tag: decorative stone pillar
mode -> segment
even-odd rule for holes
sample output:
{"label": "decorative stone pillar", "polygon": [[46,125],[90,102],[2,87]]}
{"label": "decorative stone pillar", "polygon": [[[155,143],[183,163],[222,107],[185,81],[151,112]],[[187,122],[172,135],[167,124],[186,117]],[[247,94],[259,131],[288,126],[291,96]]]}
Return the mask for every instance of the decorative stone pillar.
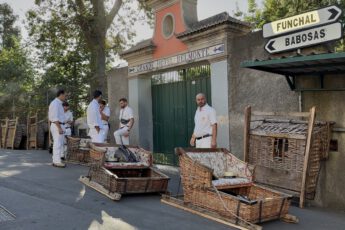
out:
{"label": "decorative stone pillar", "polygon": [[228,96],[228,75],[227,77],[228,69],[228,64],[226,59],[221,61],[213,62],[211,64],[211,87],[212,107],[216,109],[218,124],[218,138],[217,136],[218,147],[230,149],[229,125],[229,119]]}
{"label": "decorative stone pillar", "polygon": [[130,135],[130,145],[138,145],[148,150],[153,150],[153,128],[152,107],[151,84],[151,78],[146,76],[137,76],[129,79],[129,84],[128,82],[129,90],[129,106],[133,109],[135,122]]}

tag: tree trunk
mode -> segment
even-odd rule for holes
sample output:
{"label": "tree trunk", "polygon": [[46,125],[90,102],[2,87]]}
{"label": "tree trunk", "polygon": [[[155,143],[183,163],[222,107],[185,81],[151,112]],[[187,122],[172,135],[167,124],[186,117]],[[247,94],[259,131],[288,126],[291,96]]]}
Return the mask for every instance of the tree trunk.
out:
{"label": "tree trunk", "polygon": [[105,49],[100,46],[102,45],[95,45],[91,51],[91,73],[92,75],[90,84],[91,92],[92,92],[97,89],[102,91],[104,95],[105,93],[106,95],[106,88],[107,90],[106,83],[106,76],[105,72],[106,68],[106,58]]}
{"label": "tree trunk", "polygon": [[105,74],[106,64],[106,48],[105,50],[106,34],[107,30],[106,25],[106,15],[104,7],[104,2],[96,0],[91,0],[93,7],[94,12],[94,16],[93,20],[91,24],[91,43],[92,47],[90,47],[91,53],[91,66],[92,80],[90,86],[92,92],[97,89],[102,91],[103,95],[105,96],[107,88],[105,82],[106,78]]}
{"label": "tree trunk", "polygon": [[78,8],[77,20],[85,36],[86,41],[89,47],[91,54],[91,72],[92,76],[90,82],[90,89],[91,93],[97,89],[101,90],[105,96],[107,95],[106,74],[105,75],[106,65],[106,50],[105,48],[106,34],[114,18],[117,14],[123,4],[123,0],[116,0],[112,8],[108,14],[105,10],[104,1],[96,0],[90,0],[92,7],[91,14],[92,14],[91,18],[86,14],[87,10],[84,4],[83,0],[75,0],[76,5]]}

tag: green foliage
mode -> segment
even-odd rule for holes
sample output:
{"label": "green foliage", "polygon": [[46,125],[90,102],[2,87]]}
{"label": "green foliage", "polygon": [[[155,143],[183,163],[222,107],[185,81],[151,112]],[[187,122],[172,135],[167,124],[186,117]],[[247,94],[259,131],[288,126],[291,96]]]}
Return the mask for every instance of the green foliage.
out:
{"label": "green foliage", "polygon": [[258,7],[255,0],[248,0],[248,14],[244,14],[244,21],[246,21],[250,23],[256,27],[256,24],[261,21],[262,16],[262,12]]}
{"label": "green foliage", "polygon": [[[83,68],[84,79],[82,86],[77,85],[76,88],[84,88],[89,85],[92,88],[100,88],[106,92],[105,71],[110,69],[114,60],[118,59],[118,53],[132,44],[135,35],[134,26],[138,21],[143,21],[150,20],[152,16],[146,5],[146,1],[128,0],[112,0],[98,1],[94,0],[90,1],[82,0],[36,0],[35,3],[40,7],[27,13],[29,24],[30,35],[37,47],[40,51],[39,55],[40,63],[55,65],[60,66],[59,68],[55,68],[54,72],[61,67],[61,63],[67,61],[63,57],[72,56],[77,58]],[[71,67],[67,65],[64,72],[72,72],[66,69]],[[88,70],[86,64],[90,65]]]}
{"label": "green foliage", "polygon": [[[76,117],[82,115],[85,109],[83,105],[87,104],[88,99],[88,94],[95,88],[103,88],[104,93],[106,93],[105,80],[105,71],[110,69],[113,65],[114,61],[118,58],[118,53],[132,44],[135,36],[134,25],[139,21],[144,21],[152,19],[152,16],[146,5],[146,1],[126,0],[112,0],[98,1],[94,0],[90,1],[82,0],[36,0],[37,7],[27,13],[29,35],[38,52],[35,55],[38,68],[44,70],[42,78],[39,83],[38,90],[40,95],[47,95],[50,100],[50,92],[55,88],[62,87],[70,92],[69,101]],[[44,103],[47,97],[42,96],[38,99]],[[104,83],[99,84],[100,80]]]}
{"label": "green foliage", "polygon": [[4,3],[5,4],[0,4],[0,31],[1,47],[4,48],[10,48],[14,46],[16,42],[20,35],[19,28],[15,27],[14,24],[18,17],[18,16],[14,15],[12,9],[8,4]]}
{"label": "green foliage", "polygon": [[78,117],[84,114],[84,105],[88,99],[90,74],[89,63],[90,56],[83,38],[82,33],[72,18],[65,16],[74,12],[71,9],[61,4],[56,5],[49,5],[56,10],[45,7],[40,7],[34,11],[27,12],[29,34],[31,41],[35,46],[36,52],[34,55],[36,59],[36,67],[43,72],[41,77],[38,81],[35,88],[35,103],[47,106],[54,97],[56,89],[63,88],[71,95],[68,99],[75,117]]}
{"label": "green foliage", "polygon": [[32,91],[34,80],[34,71],[31,63],[28,58],[28,51],[20,46],[20,36],[19,29],[14,26],[17,18],[13,13],[12,9],[6,4],[0,4],[0,36],[1,40],[0,61],[0,118],[16,116],[20,115],[25,111],[26,113],[30,102],[28,99],[28,94]]}

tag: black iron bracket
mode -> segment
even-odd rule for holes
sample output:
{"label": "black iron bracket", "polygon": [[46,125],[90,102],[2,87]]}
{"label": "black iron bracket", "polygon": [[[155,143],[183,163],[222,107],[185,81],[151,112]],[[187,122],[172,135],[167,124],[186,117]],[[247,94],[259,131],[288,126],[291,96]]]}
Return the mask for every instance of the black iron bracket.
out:
{"label": "black iron bracket", "polygon": [[294,91],[296,88],[295,76],[293,76],[285,75],[286,80],[291,90]]}
{"label": "black iron bracket", "polygon": [[320,74],[319,76],[320,82],[320,88],[323,89],[324,89],[324,74]]}

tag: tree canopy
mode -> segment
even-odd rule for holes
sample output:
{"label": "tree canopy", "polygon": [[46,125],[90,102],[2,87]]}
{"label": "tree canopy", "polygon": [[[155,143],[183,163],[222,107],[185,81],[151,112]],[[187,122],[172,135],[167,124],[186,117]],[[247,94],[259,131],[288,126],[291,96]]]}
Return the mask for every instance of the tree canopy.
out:
{"label": "tree canopy", "polygon": [[20,35],[20,29],[14,25],[19,16],[14,15],[12,9],[9,5],[5,3],[6,4],[0,4],[0,31],[1,47],[4,48],[10,48],[16,45],[18,39]]}
{"label": "tree canopy", "polygon": [[[135,34],[134,27],[135,23],[150,21],[151,15],[143,1],[131,0],[109,0],[101,1],[93,0],[89,1],[81,0],[36,0],[36,8],[31,10],[27,14],[29,35],[32,43],[35,47],[36,51],[35,55],[37,67],[43,71],[42,77],[39,83],[38,91],[43,91],[40,95],[50,95],[51,90],[58,87],[63,87],[70,93],[69,101],[77,117],[83,115],[84,110],[84,106],[88,101],[92,91],[97,88],[102,90],[105,95],[107,94],[106,79],[106,71],[111,68],[120,51],[132,44]],[[41,101],[45,100],[42,96]]]}
{"label": "tree canopy", "polygon": [[1,110],[0,117],[3,118],[7,116],[11,117],[26,110],[27,112],[27,106],[30,102],[27,98],[28,93],[31,92],[34,80],[33,66],[28,57],[28,51],[21,46],[20,41],[20,30],[15,25],[18,16],[14,15],[12,8],[7,4],[5,3],[0,5],[0,37],[1,41],[0,52],[0,103]]}
{"label": "tree canopy", "polygon": [[130,0],[107,0],[103,1],[93,0],[89,1],[81,0],[36,0],[37,8],[29,12],[28,15],[30,34],[34,40],[41,52],[40,56],[47,64],[56,61],[57,55],[68,56],[68,52],[75,52],[77,48],[83,53],[83,62],[89,64],[88,79],[86,82],[90,85],[91,89],[99,88],[105,91],[106,87],[106,73],[107,67],[114,59],[119,52],[132,43],[135,35],[134,26],[137,21],[147,19],[148,11],[144,1]]}

